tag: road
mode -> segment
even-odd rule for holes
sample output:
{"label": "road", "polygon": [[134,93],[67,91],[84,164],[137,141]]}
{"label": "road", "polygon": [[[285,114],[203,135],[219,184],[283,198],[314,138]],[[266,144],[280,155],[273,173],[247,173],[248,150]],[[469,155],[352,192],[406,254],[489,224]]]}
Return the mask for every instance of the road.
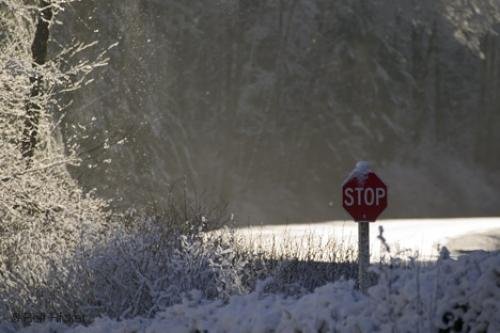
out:
{"label": "road", "polygon": [[[413,219],[383,220],[370,224],[370,245],[372,260],[377,260],[387,254],[378,238],[380,227],[383,227],[383,235],[389,247],[391,256],[398,255],[402,257],[417,256],[421,260],[432,260],[438,257],[438,248],[446,246],[454,256],[464,251],[481,250],[500,250],[500,218],[454,218],[452,219]],[[332,221],[320,223],[264,226],[243,228],[238,229],[237,233],[248,247],[266,249],[275,253],[300,252],[305,255],[309,253],[319,253],[329,250],[332,240],[344,248],[357,249],[357,224],[351,221]],[[311,247],[315,248],[311,252]]]}

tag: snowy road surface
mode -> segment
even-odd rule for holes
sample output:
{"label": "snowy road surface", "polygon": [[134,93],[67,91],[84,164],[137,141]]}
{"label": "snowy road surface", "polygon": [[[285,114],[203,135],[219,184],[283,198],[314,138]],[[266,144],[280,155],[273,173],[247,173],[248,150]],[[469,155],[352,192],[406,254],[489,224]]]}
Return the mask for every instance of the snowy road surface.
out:
{"label": "snowy road surface", "polygon": [[[383,235],[387,241],[393,255],[402,251],[407,255],[413,255],[418,254],[419,259],[424,260],[437,258],[439,247],[446,246],[454,254],[464,251],[479,250],[500,250],[500,218],[455,218],[451,219],[417,219],[383,220],[370,224],[370,244],[372,260],[377,260],[384,251],[377,237],[381,225],[384,230]],[[306,247],[315,246],[319,249],[328,248],[327,242],[333,239],[343,247],[357,248],[357,224],[351,221],[335,221],[321,223],[252,227],[237,229],[243,239],[248,241],[247,246],[266,248],[273,247],[273,251],[280,250],[284,251],[293,250],[300,246],[305,253],[307,251]]]}

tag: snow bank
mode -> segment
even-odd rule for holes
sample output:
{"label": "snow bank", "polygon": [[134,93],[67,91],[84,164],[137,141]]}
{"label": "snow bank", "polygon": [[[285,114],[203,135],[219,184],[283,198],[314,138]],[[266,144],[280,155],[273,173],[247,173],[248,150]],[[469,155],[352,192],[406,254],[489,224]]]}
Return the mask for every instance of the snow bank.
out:
{"label": "snow bank", "polygon": [[[380,267],[375,269],[379,276],[379,282],[364,295],[354,289],[352,281],[341,281],[318,288],[313,292],[295,299],[278,295],[270,295],[257,291],[247,295],[231,297],[226,304],[219,302],[207,302],[197,298],[195,293],[181,304],[169,307],[152,319],[137,318],[124,321],[117,321],[105,318],[99,319],[88,327],[71,327],[58,323],[35,324],[20,331],[27,333],[39,333],[86,332],[99,333],[118,332],[122,333],[143,332],[277,332],[392,332],[435,332],[439,330],[448,331],[500,332],[500,252],[476,252],[452,260],[444,254],[435,264],[429,267],[416,266],[410,269]],[[13,326],[0,326],[2,332],[15,331]]]}

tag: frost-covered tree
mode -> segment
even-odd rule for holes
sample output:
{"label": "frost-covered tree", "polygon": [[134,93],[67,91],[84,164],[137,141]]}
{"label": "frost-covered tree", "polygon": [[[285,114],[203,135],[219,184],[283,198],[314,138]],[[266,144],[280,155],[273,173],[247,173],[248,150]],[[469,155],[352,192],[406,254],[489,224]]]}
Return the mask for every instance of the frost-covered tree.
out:
{"label": "frost-covered tree", "polygon": [[[64,271],[57,272],[61,265],[74,251],[76,247],[89,245],[101,238],[106,230],[106,202],[93,198],[92,193],[83,193],[77,183],[68,173],[67,165],[78,165],[79,159],[74,146],[65,147],[60,140],[58,124],[64,115],[64,106],[61,101],[61,96],[65,91],[77,89],[87,81],[86,77],[94,68],[105,64],[106,60],[102,55],[93,60],[81,61],[74,65],[69,65],[68,60],[90,46],[76,42],[61,48],[57,54],[48,49],[50,27],[57,23],[56,18],[68,1],[58,0],[33,2],[13,0],[1,0],[0,6],[0,212],[0,312],[7,318],[12,311],[19,310],[28,311],[41,300],[49,304],[50,297],[31,297],[51,279],[64,277]],[[39,311],[43,311],[44,307],[39,304]]]}

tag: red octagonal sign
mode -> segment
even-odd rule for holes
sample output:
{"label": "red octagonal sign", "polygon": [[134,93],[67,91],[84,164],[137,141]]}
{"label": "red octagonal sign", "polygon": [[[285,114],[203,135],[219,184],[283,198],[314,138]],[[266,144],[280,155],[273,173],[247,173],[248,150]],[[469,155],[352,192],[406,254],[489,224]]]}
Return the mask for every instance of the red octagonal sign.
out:
{"label": "red octagonal sign", "polygon": [[359,162],[351,174],[344,183],[342,190],[343,206],[356,222],[374,222],[380,214],[384,211],[387,206],[387,187],[381,179],[373,172],[369,169],[366,163]]}

